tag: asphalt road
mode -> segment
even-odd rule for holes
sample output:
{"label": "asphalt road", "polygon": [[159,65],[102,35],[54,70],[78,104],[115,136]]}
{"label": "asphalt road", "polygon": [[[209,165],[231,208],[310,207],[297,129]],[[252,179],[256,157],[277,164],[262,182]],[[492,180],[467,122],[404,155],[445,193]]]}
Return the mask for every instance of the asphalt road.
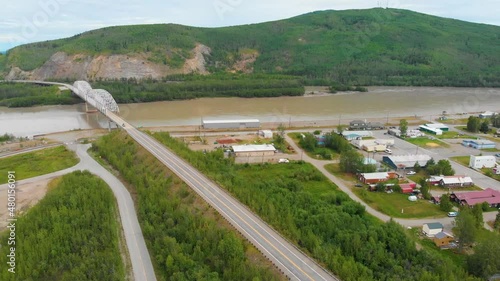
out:
{"label": "asphalt road", "polygon": [[258,249],[269,259],[288,277],[292,280],[339,280],[285,239],[246,207],[183,160],[162,145],[153,138],[139,131],[114,114],[108,112],[108,116],[116,123],[121,125],[128,133],[133,138],[141,145],[176,174],[187,184],[223,216],[232,225]]}
{"label": "asphalt road", "polygon": [[[126,187],[113,175],[88,155],[87,150],[91,145],[72,144],[68,144],[68,148],[75,151],[80,160],[78,164],[72,167],[52,173],[18,181],[17,184],[36,182],[42,180],[55,178],[79,170],[87,170],[103,179],[109,186],[113,192],[117,200],[121,222],[131,262],[134,280],[139,281],[155,281],[156,278],[151,261],[142,233],[140,226],[138,222],[133,201]],[[7,188],[7,183],[0,186],[0,192],[4,192]]]}
{"label": "asphalt road", "polygon": [[90,145],[70,145],[68,147],[76,152],[78,156],[81,160],[79,169],[87,170],[103,179],[110,187],[117,201],[122,226],[132,266],[134,280],[139,281],[145,280],[150,281],[155,281],[156,278],[150,257],[137,217],[133,200],[125,186],[112,174],[92,158],[87,152]]}

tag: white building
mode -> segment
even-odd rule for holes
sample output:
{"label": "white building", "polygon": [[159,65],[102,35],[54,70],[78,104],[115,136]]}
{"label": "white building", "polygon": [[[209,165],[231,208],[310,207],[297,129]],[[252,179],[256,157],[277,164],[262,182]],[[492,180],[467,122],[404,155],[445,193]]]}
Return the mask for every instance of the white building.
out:
{"label": "white building", "polygon": [[376,151],[384,151],[388,148],[386,147],[390,145],[392,146],[394,144],[394,140],[392,139],[383,140],[375,139],[361,140],[363,139],[356,139],[351,141],[351,145],[352,144],[359,149],[361,149],[369,152]]}
{"label": "white building", "polygon": [[255,128],[259,128],[260,126],[260,121],[257,119],[238,119],[234,120],[202,120],[202,125],[204,129],[236,129]]}
{"label": "white building", "polygon": [[470,155],[469,167],[476,169],[487,168],[494,168],[496,165],[496,161],[495,156],[490,155],[486,156],[476,156]]}
{"label": "white building", "polygon": [[276,149],[273,145],[267,144],[263,144],[265,145],[236,145],[232,146],[232,148],[235,154],[235,156],[240,157],[244,157],[265,156],[273,156],[276,150]]}
{"label": "white building", "polygon": [[428,223],[424,224],[422,229],[424,234],[429,237],[433,237],[437,234],[443,231],[443,226],[442,224],[438,222],[433,222],[435,223]]}
{"label": "white building", "polygon": [[264,138],[272,138],[273,136],[273,132],[270,130],[259,130],[259,136],[260,136]]}
{"label": "white building", "polygon": [[373,137],[373,133],[370,131],[347,131],[347,130],[342,132],[343,137],[349,140],[361,139],[367,137]]}

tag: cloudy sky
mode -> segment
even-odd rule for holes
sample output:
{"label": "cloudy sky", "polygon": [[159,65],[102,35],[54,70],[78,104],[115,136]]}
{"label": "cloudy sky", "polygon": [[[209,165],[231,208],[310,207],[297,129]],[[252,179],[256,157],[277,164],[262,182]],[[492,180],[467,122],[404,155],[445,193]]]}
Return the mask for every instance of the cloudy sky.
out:
{"label": "cloudy sky", "polygon": [[500,26],[500,0],[342,0],[186,0],[31,0],[4,1],[0,14],[0,52],[24,43],[68,37],[82,32],[107,26],[135,24],[162,23],[175,23],[194,26],[213,27],[255,23],[286,18],[317,10],[328,10],[360,9],[376,7],[385,7],[407,9],[424,13],[474,22],[491,24]]}

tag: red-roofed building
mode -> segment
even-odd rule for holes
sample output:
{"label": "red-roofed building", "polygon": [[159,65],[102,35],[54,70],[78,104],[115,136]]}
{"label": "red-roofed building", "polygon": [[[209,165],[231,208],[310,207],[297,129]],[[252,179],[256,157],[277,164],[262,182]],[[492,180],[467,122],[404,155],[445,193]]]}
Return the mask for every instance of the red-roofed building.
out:
{"label": "red-roofed building", "polygon": [[495,208],[500,207],[500,191],[495,190],[488,188],[482,191],[466,192],[455,192],[450,195],[450,199],[454,200],[462,205],[473,206],[477,204],[481,204],[486,201],[490,206]]}
{"label": "red-roofed building", "polygon": [[414,189],[416,186],[416,184],[414,183],[408,183],[404,184],[400,184],[400,186],[403,194],[404,193],[412,193]]}

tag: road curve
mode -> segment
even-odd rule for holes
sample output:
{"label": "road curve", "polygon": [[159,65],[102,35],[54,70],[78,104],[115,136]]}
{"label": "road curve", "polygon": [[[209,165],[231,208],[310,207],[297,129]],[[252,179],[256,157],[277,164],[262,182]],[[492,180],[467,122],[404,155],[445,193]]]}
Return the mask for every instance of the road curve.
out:
{"label": "road curve", "polygon": [[289,242],[246,207],[183,160],[150,136],[141,132],[116,115],[108,112],[107,114],[110,119],[124,128],[130,136],[177,175],[215,209],[245,237],[281,270],[286,276],[292,280],[309,280],[313,281],[328,280],[340,280],[327,271]]}
{"label": "road curve", "polygon": [[[131,262],[134,280],[139,281],[155,281],[156,277],[154,271],[151,261],[142,233],[137,217],[132,199],[126,187],[113,175],[88,155],[87,150],[91,145],[81,145],[69,144],[68,148],[75,151],[80,160],[78,164],[69,168],[51,173],[18,181],[17,184],[21,184],[37,182],[43,180],[59,177],[72,172],[80,170],[87,170],[103,179],[111,189],[114,194],[117,201],[121,222]],[[0,187],[0,192],[6,191],[8,185],[3,183]]]}
{"label": "road curve", "polygon": [[132,266],[134,280],[139,281],[157,281],[151,260],[136,213],[134,203],[129,192],[120,180],[103,167],[91,157],[87,152],[90,145],[82,145],[69,145],[68,147],[76,152],[78,156],[81,160],[79,169],[83,170],[87,170],[103,179],[111,189],[117,201],[120,218]]}

